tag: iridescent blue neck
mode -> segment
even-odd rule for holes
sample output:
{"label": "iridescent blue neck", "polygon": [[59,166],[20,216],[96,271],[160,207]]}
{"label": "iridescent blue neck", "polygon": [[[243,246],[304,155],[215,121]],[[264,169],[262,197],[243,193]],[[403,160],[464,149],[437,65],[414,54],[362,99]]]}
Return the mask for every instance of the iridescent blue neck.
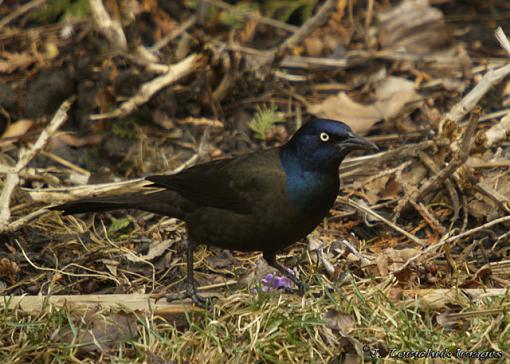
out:
{"label": "iridescent blue neck", "polygon": [[292,204],[299,210],[303,212],[309,211],[314,212],[318,209],[325,209],[329,210],[335,199],[339,189],[339,184],[338,165],[333,168],[318,168],[320,163],[313,165],[309,161],[303,162],[296,154],[294,149],[284,146],[279,151],[281,164],[285,172],[287,179],[287,193]]}

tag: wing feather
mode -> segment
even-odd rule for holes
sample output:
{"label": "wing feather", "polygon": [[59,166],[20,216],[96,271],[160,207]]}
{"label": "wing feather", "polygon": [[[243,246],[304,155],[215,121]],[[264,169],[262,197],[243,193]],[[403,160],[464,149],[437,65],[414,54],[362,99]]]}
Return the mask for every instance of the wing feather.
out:
{"label": "wing feather", "polygon": [[232,188],[233,184],[233,180],[231,174],[228,170],[228,166],[232,164],[233,159],[224,159],[206,163],[189,168],[175,175],[156,175],[145,178],[155,184],[153,186],[165,188],[175,191],[185,198],[194,202],[200,205],[232,210],[241,213],[250,213],[250,203],[241,197],[240,193]]}

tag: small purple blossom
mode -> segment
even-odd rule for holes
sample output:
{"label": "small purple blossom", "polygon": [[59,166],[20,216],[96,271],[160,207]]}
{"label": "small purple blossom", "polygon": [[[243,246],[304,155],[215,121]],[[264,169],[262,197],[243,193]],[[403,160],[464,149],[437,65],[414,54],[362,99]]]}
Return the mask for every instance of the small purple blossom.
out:
{"label": "small purple blossom", "polygon": [[262,280],[262,290],[263,292],[267,292],[273,289],[290,289],[292,284],[292,281],[287,277],[282,277],[272,273],[268,273]]}

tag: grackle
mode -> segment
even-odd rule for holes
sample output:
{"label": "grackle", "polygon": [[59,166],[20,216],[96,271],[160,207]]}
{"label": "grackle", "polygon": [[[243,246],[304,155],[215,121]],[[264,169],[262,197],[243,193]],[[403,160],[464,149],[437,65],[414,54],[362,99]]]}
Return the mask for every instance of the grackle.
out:
{"label": "grackle", "polygon": [[304,287],[301,281],[276,260],[276,253],[304,237],[318,226],[335,202],[340,186],[338,167],[348,153],[354,150],[378,150],[374,144],[357,135],[344,123],[332,120],[314,119],[300,128],[287,143],[280,147],[255,152],[228,159],[217,160],[194,166],[173,175],[154,175],[146,178],[151,183],[147,192],[107,197],[89,198],[70,202],[51,208],[68,214],[134,208],[177,218],[186,222],[187,233],[187,276],[186,293],[195,303],[202,304],[204,299],[198,295],[193,277],[193,251],[199,243],[239,251],[262,251],[266,262],[296,283],[300,293],[304,294]]}

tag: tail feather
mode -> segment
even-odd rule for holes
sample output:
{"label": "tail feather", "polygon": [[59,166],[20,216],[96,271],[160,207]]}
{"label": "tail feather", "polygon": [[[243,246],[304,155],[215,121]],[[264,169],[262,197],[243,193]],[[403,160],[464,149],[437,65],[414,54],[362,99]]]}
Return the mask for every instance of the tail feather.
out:
{"label": "tail feather", "polygon": [[196,208],[195,204],[179,195],[173,191],[165,190],[156,192],[142,193],[135,193],[122,195],[88,198],[69,202],[56,206],[50,208],[50,210],[62,211],[64,215],[92,212],[100,212],[123,209],[137,209],[150,212],[186,220],[186,216]]}
{"label": "tail feather", "polygon": [[62,211],[64,215],[83,213],[88,212],[102,212],[120,209],[135,208],[133,204],[132,196],[127,196],[123,196],[105,197],[89,198],[75,201],[71,201],[57,206],[51,207],[50,210],[55,210]]}

